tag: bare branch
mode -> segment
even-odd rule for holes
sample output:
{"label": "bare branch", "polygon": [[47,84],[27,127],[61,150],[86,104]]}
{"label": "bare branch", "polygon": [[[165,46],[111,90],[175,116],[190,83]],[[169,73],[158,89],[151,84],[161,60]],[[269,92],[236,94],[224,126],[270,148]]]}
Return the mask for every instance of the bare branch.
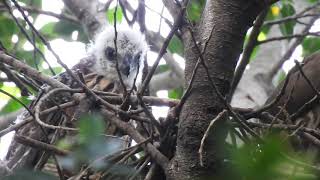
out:
{"label": "bare branch", "polygon": [[[282,66],[284,62],[288,60],[289,59],[296,48],[303,40],[305,36],[302,36],[297,38],[296,37],[295,41],[294,41],[286,52],[277,63],[278,64],[275,64],[267,75],[267,79],[268,78],[270,82]],[[301,34],[305,34],[309,32],[309,30],[317,19],[320,17],[318,16],[311,18],[307,26],[303,29]]]}
{"label": "bare branch", "polygon": [[[104,110],[102,110],[103,115],[120,129],[125,132],[129,135],[138,143],[144,142],[146,139],[136,131],[136,129],[129,124],[120,120],[113,114],[108,111]],[[157,150],[155,146],[149,143],[143,146],[143,147],[160,166],[164,169],[166,169],[169,162],[168,158],[163,155],[159,150]]]}
{"label": "bare branch", "polygon": [[0,62],[4,63],[13,67],[16,71],[20,72],[25,75],[42,82],[46,83],[51,86],[54,87],[68,88],[67,86],[60,82],[46,75],[42,74],[38,71],[29,66],[14,58],[2,52],[0,52]]}

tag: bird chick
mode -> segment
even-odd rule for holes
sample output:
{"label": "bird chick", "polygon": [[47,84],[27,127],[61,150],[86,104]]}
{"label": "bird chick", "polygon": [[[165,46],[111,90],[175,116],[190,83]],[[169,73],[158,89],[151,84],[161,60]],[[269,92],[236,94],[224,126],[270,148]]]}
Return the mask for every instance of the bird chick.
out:
{"label": "bird chick", "polygon": [[104,28],[100,33],[99,32],[96,36],[88,51],[89,55],[93,56],[95,60],[91,69],[94,72],[112,81],[119,81],[116,63],[118,60],[118,65],[121,77],[126,86],[132,87],[135,76],[143,69],[143,62],[147,52],[149,48],[145,39],[145,37],[141,32],[134,30],[130,28],[121,27],[117,27],[116,32],[114,26]]}

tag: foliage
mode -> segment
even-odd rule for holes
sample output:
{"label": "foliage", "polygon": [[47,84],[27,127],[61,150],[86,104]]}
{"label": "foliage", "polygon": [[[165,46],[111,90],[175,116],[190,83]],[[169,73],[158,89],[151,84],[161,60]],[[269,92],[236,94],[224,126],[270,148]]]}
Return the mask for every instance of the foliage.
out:
{"label": "foliage", "polygon": [[[285,140],[285,136],[279,136],[271,134],[264,138],[264,143],[250,142],[249,144],[245,144],[241,147],[232,153],[233,157],[235,174],[236,174],[244,179],[251,180],[257,179],[257,177],[264,180],[271,179],[281,179],[291,177],[288,179],[317,179],[315,172],[300,167],[291,159],[298,159],[302,162],[304,161],[309,163],[307,159],[302,159],[299,155],[294,153],[293,149],[287,144]],[[290,153],[290,158],[286,155]]]}
{"label": "foliage", "polygon": [[[124,140],[119,138],[106,135],[104,135],[106,126],[101,116],[97,115],[86,115],[81,118],[80,119],[78,126],[80,130],[74,142],[70,143],[70,139],[66,138],[61,140],[57,146],[65,149],[73,150],[71,154],[65,157],[61,158],[62,166],[65,169],[73,171],[77,171],[81,168],[83,164],[87,164],[96,171],[111,165],[111,164],[102,157],[107,157],[120,149],[124,148],[123,147]],[[127,167],[117,165],[112,168],[120,168],[124,171],[121,173],[130,173],[130,169]]]}

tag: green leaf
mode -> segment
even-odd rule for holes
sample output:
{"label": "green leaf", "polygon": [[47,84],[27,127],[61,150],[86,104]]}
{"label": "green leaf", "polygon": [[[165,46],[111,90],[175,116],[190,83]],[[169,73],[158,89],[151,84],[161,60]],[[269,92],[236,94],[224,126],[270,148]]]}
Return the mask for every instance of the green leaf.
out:
{"label": "green leaf", "polygon": [[[54,67],[52,68],[55,73],[58,74],[62,72],[63,70],[63,68],[61,67]],[[49,68],[41,70],[41,72],[48,75],[52,75],[51,70]]]}
{"label": "green leaf", "polygon": [[[106,13],[106,14],[109,24],[112,24],[113,26],[114,22],[114,18],[115,8],[111,8],[113,9],[109,9]],[[123,9],[119,6],[117,9],[116,16],[116,21],[117,23],[121,23],[123,15],[122,10]]]}
{"label": "green leaf", "polygon": [[[295,21],[287,21],[287,22],[280,24],[280,29],[282,34],[286,36],[288,35],[292,35],[294,30],[294,27],[296,23]],[[290,3],[283,3],[283,5],[280,12],[282,18],[290,16],[294,14],[295,14],[295,10],[292,4]]]}
{"label": "green leaf", "polygon": [[[2,115],[7,114],[18,110],[23,107],[20,103],[13,99],[10,99],[2,109],[1,108],[0,115]],[[21,98],[17,98],[21,101],[26,105],[31,102],[30,101],[30,100],[25,97],[19,97]]]}
{"label": "green leaf", "polygon": [[200,20],[201,15],[203,7],[204,7],[205,1],[203,0],[193,0],[191,1],[190,1],[188,6],[187,9],[188,18],[192,21],[196,22]]}
{"label": "green leaf", "polygon": [[[42,0],[32,0],[32,6],[35,7],[41,8],[42,6]],[[30,0],[20,0],[18,1],[25,3],[23,4],[28,4],[29,5],[30,4]]]}
{"label": "green leaf", "polygon": [[286,73],[282,70],[281,70],[277,78],[277,83],[276,81],[277,85],[281,83],[286,77]]}
{"label": "green leaf", "polygon": [[16,53],[16,58],[17,56],[19,60],[20,59],[30,66],[34,68],[36,68],[35,62],[37,62],[38,66],[40,66],[43,61],[39,54],[36,54],[35,58],[34,56],[34,52],[32,51],[25,51],[21,49],[19,49]]}
{"label": "green leaf", "polygon": [[249,63],[253,62],[255,59],[258,52],[260,48],[260,46],[256,46],[253,50],[251,54]]}
{"label": "green leaf", "polygon": [[57,23],[55,22],[51,22],[47,24],[42,27],[42,28],[38,31],[42,34],[48,39],[53,39],[59,37],[59,33],[58,35],[56,31],[55,32],[55,27]]}
{"label": "green leaf", "polygon": [[80,35],[82,32],[83,34],[83,28],[78,24],[74,24],[69,22],[63,21],[59,21],[54,27],[53,33],[54,31],[57,35],[58,33],[59,38],[64,38],[62,39],[67,40],[72,41],[72,40],[71,36],[74,31],[78,31]]}
{"label": "green leaf", "polygon": [[[8,92],[12,95],[16,97],[19,97],[21,92],[20,93],[20,89],[15,86],[10,86],[3,84],[5,85],[1,86],[1,89],[6,92]],[[7,100],[11,99],[10,97],[2,93],[0,93],[0,98],[1,102],[3,100]]]}
{"label": "green leaf", "polygon": [[168,47],[170,52],[172,53],[176,53],[180,55],[183,55],[184,49],[183,43],[181,41],[178,37],[174,36],[173,37],[170,42]]}
{"label": "green leaf", "polygon": [[11,47],[12,49],[12,44],[13,44],[11,40],[12,39],[12,35],[17,33],[18,31],[17,27],[15,25],[14,21],[7,17],[3,15],[1,15],[0,18],[0,40],[6,48],[10,49]]}
{"label": "green leaf", "polygon": [[319,0],[308,0],[308,2],[313,3],[319,2]]}
{"label": "green leaf", "polygon": [[308,37],[304,39],[302,44],[303,50],[303,56],[305,57],[319,50],[320,48],[320,38],[318,37]]}
{"label": "green leaf", "polygon": [[169,98],[174,99],[181,99],[181,98],[183,94],[183,88],[181,87],[171,90],[169,90],[168,95]]}
{"label": "green leaf", "polygon": [[309,161],[305,158],[301,158],[296,155],[290,145],[283,141],[284,136],[273,135],[279,132],[273,133],[271,132],[267,137],[263,137],[264,141],[263,143],[257,143],[252,141],[243,145],[239,149],[235,149],[232,154],[233,155],[232,159],[235,172],[241,179],[253,180],[258,179],[266,180],[271,179],[301,179],[301,174],[305,174],[308,173],[310,178],[304,178],[307,179],[315,179],[314,172],[310,172],[303,168],[296,168],[296,165],[289,160],[284,156],[289,156],[294,159],[299,159],[299,161],[304,162]]}
{"label": "green leaf", "polygon": [[[270,21],[275,20],[277,16],[276,15],[276,14],[272,12],[272,9],[276,7],[279,8],[275,5],[272,5],[269,9],[268,13],[265,19],[265,21]],[[270,30],[271,26],[262,26],[261,31],[262,32],[267,35]]]}
{"label": "green leaf", "polygon": [[169,70],[169,66],[166,64],[162,64],[164,65],[159,65],[155,73],[157,74],[160,73],[165,72]]}
{"label": "green leaf", "polygon": [[238,168],[239,173],[246,177],[245,179],[253,179],[256,177],[261,177],[261,179],[267,179],[270,178],[271,180],[273,175],[274,177],[274,172],[272,172],[279,162],[281,158],[280,152],[282,152],[283,148],[280,141],[275,139],[267,141],[266,140],[266,144],[259,144],[253,143],[245,145],[235,152],[234,160],[238,163],[237,169]]}
{"label": "green leaf", "polygon": [[86,115],[82,117],[81,116],[79,123],[79,128],[80,128],[79,132],[80,140],[82,142],[86,142],[86,141],[99,136],[103,133],[104,133],[105,125],[104,121],[103,121],[101,116],[95,115]]}

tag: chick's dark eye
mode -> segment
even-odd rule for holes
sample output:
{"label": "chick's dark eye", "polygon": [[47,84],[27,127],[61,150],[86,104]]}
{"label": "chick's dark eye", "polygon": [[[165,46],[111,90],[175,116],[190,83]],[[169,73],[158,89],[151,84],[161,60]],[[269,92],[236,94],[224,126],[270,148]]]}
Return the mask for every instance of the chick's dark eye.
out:
{"label": "chick's dark eye", "polygon": [[116,53],[114,48],[108,47],[105,49],[105,56],[106,56],[108,60],[113,61],[111,60],[115,60],[116,56]]}

